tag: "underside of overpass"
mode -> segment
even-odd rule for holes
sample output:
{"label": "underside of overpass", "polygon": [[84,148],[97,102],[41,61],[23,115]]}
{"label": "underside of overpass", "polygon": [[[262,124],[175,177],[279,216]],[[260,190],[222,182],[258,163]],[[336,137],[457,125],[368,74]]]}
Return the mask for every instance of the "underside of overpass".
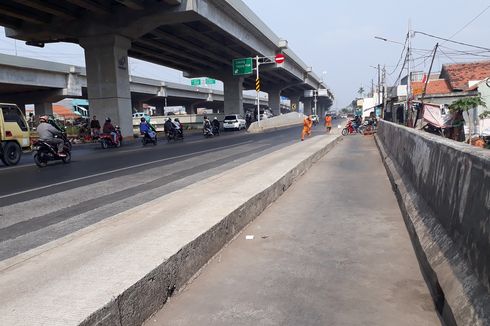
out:
{"label": "underside of overpass", "polygon": [[[255,84],[255,76],[233,77],[232,72],[232,60],[237,58],[274,55],[282,51],[277,44],[278,38],[240,1],[216,0],[164,0],[69,0],[65,1],[45,0],[4,0],[0,5],[0,24],[6,27],[7,36],[25,41],[29,44],[41,46],[50,42],[70,42],[80,44],[85,50],[88,85],[88,95],[93,110],[99,115],[112,115],[119,124],[129,130],[131,124],[130,113],[131,103],[127,62],[127,56],[181,70],[188,76],[210,76],[225,82],[225,112],[230,113],[241,110],[243,101],[242,89],[253,89]],[[274,105],[282,90],[291,93],[302,94],[305,90],[318,88],[321,83],[291,51],[285,49],[286,63],[281,66],[275,64],[261,65],[261,80],[264,90],[278,90],[272,98]]]}

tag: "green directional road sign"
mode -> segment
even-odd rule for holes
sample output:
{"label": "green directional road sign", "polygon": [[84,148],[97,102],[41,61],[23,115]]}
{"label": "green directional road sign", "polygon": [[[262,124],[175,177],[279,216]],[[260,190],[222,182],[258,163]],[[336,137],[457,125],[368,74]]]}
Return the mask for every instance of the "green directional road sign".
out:
{"label": "green directional road sign", "polygon": [[244,58],[234,59],[233,62],[233,75],[244,75],[251,74],[253,71],[253,66],[252,59],[251,57],[249,58]]}
{"label": "green directional road sign", "polygon": [[216,80],[211,78],[206,78],[205,83],[208,85],[212,85],[216,84]]}
{"label": "green directional road sign", "polygon": [[201,85],[201,79],[191,79],[191,85],[193,86],[197,86]]}

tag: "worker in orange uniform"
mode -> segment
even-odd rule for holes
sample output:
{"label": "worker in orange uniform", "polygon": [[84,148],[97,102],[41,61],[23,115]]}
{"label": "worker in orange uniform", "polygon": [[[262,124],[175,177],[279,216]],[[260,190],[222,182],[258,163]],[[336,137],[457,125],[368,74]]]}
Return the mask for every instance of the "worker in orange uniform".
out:
{"label": "worker in orange uniform", "polygon": [[305,135],[310,136],[311,134],[311,129],[313,125],[313,123],[311,115],[308,115],[308,116],[304,118],[303,128],[301,136],[301,141],[304,141]]}
{"label": "worker in orange uniform", "polygon": [[329,133],[330,133],[332,126],[332,119],[331,115],[326,115],[325,118],[325,122],[326,132]]}

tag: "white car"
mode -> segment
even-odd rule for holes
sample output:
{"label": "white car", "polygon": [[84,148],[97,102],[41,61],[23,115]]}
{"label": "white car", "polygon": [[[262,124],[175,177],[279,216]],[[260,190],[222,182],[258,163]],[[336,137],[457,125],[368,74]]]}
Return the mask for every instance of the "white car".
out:
{"label": "white car", "polygon": [[223,126],[224,130],[236,129],[237,130],[246,129],[246,122],[244,118],[237,114],[232,114],[230,115],[226,115],[223,122]]}

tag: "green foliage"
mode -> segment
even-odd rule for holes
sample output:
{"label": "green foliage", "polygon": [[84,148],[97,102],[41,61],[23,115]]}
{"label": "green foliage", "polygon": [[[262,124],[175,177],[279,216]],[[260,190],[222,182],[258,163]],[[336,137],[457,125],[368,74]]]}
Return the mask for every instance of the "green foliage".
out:
{"label": "green foliage", "polygon": [[450,111],[454,113],[460,111],[468,112],[470,110],[479,106],[482,106],[486,108],[486,103],[482,100],[481,96],[476,96],[472,97],[468,97],[459,99],[453,102],[449,107]]}
{"label": "green foliage", "polygon": [[490,112],[489,110],[485,110],[484,112],[479,115],[480,120],[481,119],[485,119],[489,117],[490,117]]}

